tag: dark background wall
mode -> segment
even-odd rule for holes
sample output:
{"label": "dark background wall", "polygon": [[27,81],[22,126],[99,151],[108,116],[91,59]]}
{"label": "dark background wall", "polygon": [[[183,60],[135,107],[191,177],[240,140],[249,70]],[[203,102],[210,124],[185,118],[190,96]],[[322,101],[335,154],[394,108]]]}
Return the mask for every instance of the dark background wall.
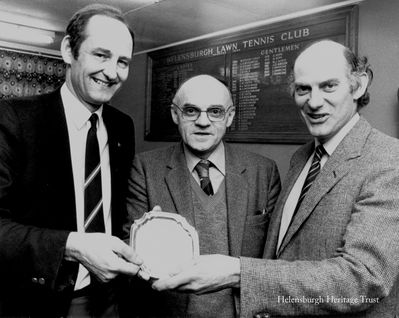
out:
{"label": "dark background wall", "polygon": [[[359,19],[358,50],[360,55],[364,55],[368,57],[374,71],[374,80],[370,90],[371,98],[370,104],[362,111],[362,115],[376,128],[394,137],[399,137],[399,124],[397,91],[399,86],[399,21],[398,17],[399,9],[399,0],[366,0],[359,5]],[[136,151],[140,152],[172,144],[165,142],[152,142],[144,141],[145,112],[146,54],[135,55],[132,65],[128,82],[114,99],[113,104],[125,111],[133,117],[136,127]],[[241,144],[250,151],[256,152],[274,159],[277,163],[282,177],[286,175],[291,155],[301,145],[273,144],[246,144]]]}

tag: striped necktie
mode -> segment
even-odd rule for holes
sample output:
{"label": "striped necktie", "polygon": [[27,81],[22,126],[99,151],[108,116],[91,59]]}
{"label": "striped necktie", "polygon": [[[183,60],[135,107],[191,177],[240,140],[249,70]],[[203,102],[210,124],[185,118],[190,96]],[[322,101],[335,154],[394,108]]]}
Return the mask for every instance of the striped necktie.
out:
{"label": "striped necktie", "polygon": [[300,206],[306,195],[312,184],[321,170],[321,165],[320,163],[321,159],[326,152],[323,146],[322,145],[318,145],[315,150],[315,151],[312,163],[309,170],[305,181],[299,198],[293,215],[291,221],[294,217]]}
{"label": "striped necktie", "polygon": [[105,232],[102,198],[101,170],[99,146],[97,136],[97,126],[98,116],[93,113],[89,119],[91,126],[87,135],[85,165],[85,179],[84,190],[85,214],[84,227],[86,232]]}
{"label": "striped necktie", "polygon": [[195,167],[196,172],[197,172],[200,179],[200,184],[203,191],[209,196],[214,195],[213,190],[211,182],[209,176],[209,171],[210,161],[201,159]]}

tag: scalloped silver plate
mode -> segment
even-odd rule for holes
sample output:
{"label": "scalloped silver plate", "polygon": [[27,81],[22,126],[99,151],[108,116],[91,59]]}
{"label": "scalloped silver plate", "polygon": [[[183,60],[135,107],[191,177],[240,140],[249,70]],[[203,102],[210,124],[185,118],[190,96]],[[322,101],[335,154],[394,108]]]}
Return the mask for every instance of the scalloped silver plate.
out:
{"label": "scalloped silver plate", "polygon": [[192,261],[196,257],[199,255],[199,244],[198,235],[195,229],[186,220],[183,216],[174,213],[150,211],[144,214],[141,218],[136,220],[131,227],[130,236],[130,244],[138,255],[142,258],[143,262],[141,269],[153,278],[158,278],[165,277],[177,272]]}

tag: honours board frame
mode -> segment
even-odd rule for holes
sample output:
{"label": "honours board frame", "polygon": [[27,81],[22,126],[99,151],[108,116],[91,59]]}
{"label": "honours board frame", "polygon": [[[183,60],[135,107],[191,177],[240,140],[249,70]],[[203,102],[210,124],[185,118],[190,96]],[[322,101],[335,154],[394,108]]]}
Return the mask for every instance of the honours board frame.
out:
{"label": "honours board frame", "polygon": [[147,62],[146,111],[145,140],[158,141],[174,141],[180,138],[176,126],[173,122],[170,113],[170,107],[174,94],[182,82],[195,75],[206,74],[214,76],[226,84],[232,93],[233,102],[236,107],[236,114],[233,123],[226,133],[225,140],[235,142],[278,143],[303,143],[311,139],[291,96],[289,90],[290,73],[297,54],[305,46],[314,41],[326,38],[340,42],[357,52],[358,5],[353,5],[343,8],[301,17],[277,23],[231,33],[169,47],[148,53]]}

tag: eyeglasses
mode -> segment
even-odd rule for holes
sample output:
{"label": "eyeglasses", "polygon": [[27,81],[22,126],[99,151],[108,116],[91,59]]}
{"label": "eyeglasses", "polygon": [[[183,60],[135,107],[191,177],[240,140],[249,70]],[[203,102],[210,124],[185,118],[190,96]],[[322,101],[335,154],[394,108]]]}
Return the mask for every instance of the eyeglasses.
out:
{"label": "eyeglasses", "polygon": [[201,110],[197,107],[193,106],[186,106],[182,109],[177,105],[174,103],[171,104],[181,111],[183,119],[190,121],[195,121],[199,118],[201,113],[204,112],[207,114],[208,119],[212,122],[219,122],[224,120],[226,115],[233,106],[233,105],[230,106],[226,109],[225,109],[221,107],[213,106],[209,108],[206,110]]}

